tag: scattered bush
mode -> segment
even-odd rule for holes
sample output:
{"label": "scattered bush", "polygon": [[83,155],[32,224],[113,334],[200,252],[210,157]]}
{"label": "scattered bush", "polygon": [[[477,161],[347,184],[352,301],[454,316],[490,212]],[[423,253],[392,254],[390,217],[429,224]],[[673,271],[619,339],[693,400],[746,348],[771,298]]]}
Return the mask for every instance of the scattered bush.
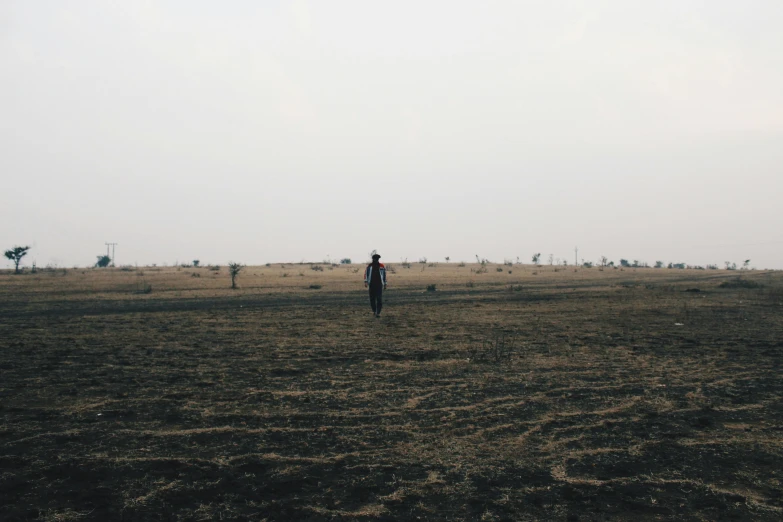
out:
{"label": "scattered bush", "polygon": [[311,268],[314,271],[323,271],[323,267],[319,265],[312,265]]}
{"label": "scattered bush", "polygon": [[426,289],[428,292],[432,292],[436,291],[436,284],[429,284]]}
{"label": "scattered bush", "polygon": [[97,256],[97,261],[95,265],[96,267],[103,268],[108,267],[111,262],[111,258],[107,255],[103,255],[101,256]]}
{"label": "scattered bush", "polygon": [[425,257],[421,257],[423,258],[419,258],[418,263],[422,264],[426,264],[427,262],[427,258]]}
{"label": "scattered bush", "polygon": [[463,262],[461,262],[456,266],[460,267],[464,267],[467,265]]}
{"label": "scattered bush", "polygon": [[228,264],[230,276],[231,276],[232,289],[236,289],[236,279],[241,271],[245,267],[239,263],[229,262]]}
{"label": "scattered bush", "polygon": [[322,285],[318,284],[314,284],[309,286],[309,289],[321,289],[322,287]]}
{"label": "scattered bush", "polygon": [[19,266],[21,259],[27,255],[28,251],[31,247],[29,246],[16,246],[11,249],[5,251],[4,256],[10,260],[15,263],[15,272],[16,274],[20,273]]}
{"label": "scattered bush", "polygon": [[349,258],[344,258],[340,260],[340,264],[348,265],[352,264],[351,259]]}
{"label": "scattered bush", "polygon": [[191,272],[191,277],[195,278],[199,278],[202,276],[198,273],[194,273],[196,272],[192,273]]}
{"label": "scattered bush", "polygon": [[501,267],[497,267],[496,270],[498,272],[502,272],[505,270]]}

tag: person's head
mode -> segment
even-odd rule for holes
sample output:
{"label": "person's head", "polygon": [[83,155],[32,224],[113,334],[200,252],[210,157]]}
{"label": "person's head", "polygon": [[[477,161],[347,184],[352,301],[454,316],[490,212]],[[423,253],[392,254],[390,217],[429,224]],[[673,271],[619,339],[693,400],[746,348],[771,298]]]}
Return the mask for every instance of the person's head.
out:
{"label": "person's head", "polygon": [[379,264],[380,255],[376,253],[377,254],[373,254],[372,259],[372,264],[377,265]]}

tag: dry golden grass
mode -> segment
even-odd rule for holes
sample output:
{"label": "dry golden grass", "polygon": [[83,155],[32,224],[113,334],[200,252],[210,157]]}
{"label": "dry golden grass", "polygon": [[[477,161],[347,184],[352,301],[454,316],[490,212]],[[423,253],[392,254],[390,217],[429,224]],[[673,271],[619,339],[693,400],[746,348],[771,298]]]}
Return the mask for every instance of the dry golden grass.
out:
{"label": "dry golden grass", "polygon": [[[382,320],[371,317],[360,266],[276,265],[244,268],[234,291],[226,268],[83,269],[20,275],[0,274],[0,416],[0,520],[570,520],[723,519],[780,520],[783,516],[783,378],[783,277],[778,272],[745,272],[741,277],[761,286],[730,284],[737,272],[640,269],[559,269],[518,265],[476,274],[479,265],[413,264],[409,270],[393,262]],[[501,343],[511,352],[485,352]]]}

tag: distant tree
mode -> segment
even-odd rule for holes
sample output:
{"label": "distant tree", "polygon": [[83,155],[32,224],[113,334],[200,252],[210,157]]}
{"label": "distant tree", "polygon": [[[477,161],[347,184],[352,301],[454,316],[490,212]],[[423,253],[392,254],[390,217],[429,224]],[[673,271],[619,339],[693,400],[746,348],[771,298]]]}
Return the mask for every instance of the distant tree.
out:
{"label": "distant tree", "polygon": [[620,259],[620,265],[623,267],[629,267],[631,266],[627,259]]}
{"label": "distant tree", "polygon": [[564,259],[563,258],[562,263],[564,267],[568,266],[567,261],[568,260]]}
{"label": "distant tree", "polygon": [[450,258],[451,257],[447,256],[446,255],[445,260],[448,264],[450,262]]}
{"label": "distant tree", "polygon": [[589,261],[585,262],[582,263],[583,268],[591,268],[593,267],[593,263]]}
{"label": "distant tree", "polygon": [[18,274],[19,272],[19,265],[22,258],[26,256],[28,251],[32,247],[28,246],[16,246],[11,249],[5,251],[4,253],[5,257],[14,262],[15,266],[15,273]]}
{"label": "distant tree", "polygon": [[232,284],[231,288],[236,290],[236,279],[241,271],[245,267],[239,263],[229,262],[228,265]]}
{"label": "distant tree", "polygon": [[659,260],[660,261],[656,261],[654,267],[657,268],[663,268],[664,264],[664,262]]}
{"label": "distant tree", "polygon": [[340,260],[340,264],[345,264],[350,265],[351,263],[351,259],[349,258],[344,258]]}
{"label": "distant tree", "polygon": [[549,265],[553,265],[554,261],[554,257],[553,254],[550,253],[548,257],[548,263]]}
{"label": "distant tree", "polygon": [[726,270],[736,270],[736,263],[733,263],[729,261],[725,261],[725,266]]}
{"label": "distant tree", "polygon": [[746,259],[743,263],[742,269],[743,268],[744,270],[748,270],[749,266],[751,260],[750,259]]}
{"label": "distant tree", "polygon": [[193,265],[193,267],[198,267],[200,263],[200,260],[198,259],[194,259],[192,263]]}
{"label": "distant tree", "polygon": [[97,267],[103,268],[109,266],[111,262],[111,260],[110,256],[106,255],[100,255],[102,256],[97,256],[97,261],[95,265]]}
{"label": "distant tree", "polygon": [[632,267],[638,267],[640,266],[640,262],[638,260],[634,260],[632,264]]}
{"label": "distant tree", "polygon": [[538,264],[540,259],[541,254],[539,253],[537,253],[533,255],[531,259],[532,259],[533,264]]}
{"label": "distant tree", "polygon": [[608,263],[608,258],[605,256],[601,256],[600,260],[600,264],[602,267],[606,267]]}

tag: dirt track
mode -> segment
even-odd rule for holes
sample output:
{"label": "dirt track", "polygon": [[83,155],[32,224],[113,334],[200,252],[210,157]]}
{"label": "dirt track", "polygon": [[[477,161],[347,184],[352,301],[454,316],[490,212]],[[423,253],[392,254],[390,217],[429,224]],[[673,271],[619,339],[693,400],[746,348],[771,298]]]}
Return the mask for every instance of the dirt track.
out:
{"label": "dirt track", "polygon": [[[780,520],[783,516],[783,376],[783,277],[777,273],[746,273],[742,280],[760,283],[756,288],[719,287],[737,273],[659,270],[534,272],[531,268],[475,275],[471,267],[440,266],[425,270],[398,268],[386,297],[384,318],[372,319],[363,289],[350,268],[281,278],[286,269],[257,267],[240,279],[241,291],[225,291],[226,275],[169,269],[145,274],[153,292],[141,295],[132,292],[137,274],[91,270],[62,274],[0,275],[0,416],[0,518],[4,520],[561,520],[728,519]],[[437,283],[437,292],[425,292],[426,283]]]}

